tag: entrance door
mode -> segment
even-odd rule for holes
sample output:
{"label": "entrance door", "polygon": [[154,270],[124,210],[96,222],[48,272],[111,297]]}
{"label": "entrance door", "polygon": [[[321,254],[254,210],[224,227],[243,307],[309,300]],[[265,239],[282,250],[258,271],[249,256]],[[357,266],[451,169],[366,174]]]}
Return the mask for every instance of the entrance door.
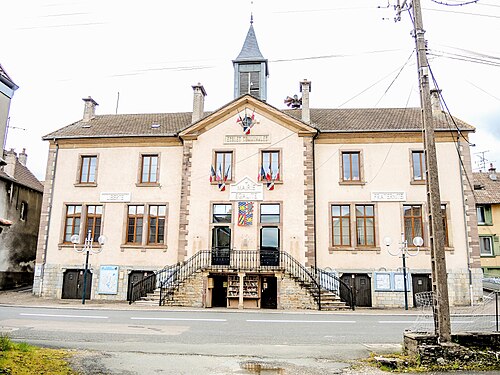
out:
{"label": "entrance door", "polygon": [[261,308],[276,309],[277,307],[277,281],[276,277],[270,276],[262,277],[261,284]]}
{"label": "entrance door", "polygon": [[230,257],[231,235],[231,228],[228,226],[215,226],[212,231],[212,265],[230,265]]}
{"label": "entrance door", "polygon": [[[83,290],[84,270],[69,269],[65,271],[63,276],[63,280],[62,299],[81,299],[82,297]],[[86,300],[90,299],[91,292],[92,278],[92,274],[88,269],[87,273],[85,298]]]}
{"label": "entrance door", "polygon": [[214,286],[212,290],[212,307],[227,307],[227,286],[228,278],[226,274],[222,276],[212,276],[214,282]]}
{"label": "entrance door", "polygon": [[412,274],[411,276],[412,280],[413,298],[413,306],[418,308],[415,296],[416,293],[423,292],[432,291],[432,280],[429,274]]}
{"label": "entrance door", "polygon": [[260,256],[261,266],[279,266],[279,251],[280,235],[278,227],[262,227],[260,233]]}
{"label": "entrance door", "polygon": [[[353,295],[356,306],[363,307],[372,307],[371,294],[371,281],[367,274],[344,274],[341,278],[342,281],[352,288]],[[346,288],[341,286],[340,291],[342,300],[349,301],[349,296],[347,292]]]}
{"label": "entrance door", "polygon": [[128,286],[128,290],[127,295],[130,297],[131,290],[132,286],[132,282],[134,285],[141,281],[148,276],[154,273],[154,271],[132,271],[129,275]]}

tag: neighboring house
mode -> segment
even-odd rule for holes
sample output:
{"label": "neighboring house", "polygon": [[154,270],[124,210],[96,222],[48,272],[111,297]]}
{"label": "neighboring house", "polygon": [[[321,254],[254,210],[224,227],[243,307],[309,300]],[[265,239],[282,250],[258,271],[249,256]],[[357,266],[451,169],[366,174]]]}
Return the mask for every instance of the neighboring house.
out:
{"label": "neighboring house", "polygon": [[[268,62],[260,52],[252,24],[242,49],[233,63],[235,99],[213,112],[204,112],[205,88],[199,84],[194,86],[193,113],[96,115],[96,101],[86,97],[83,119],[44,136],[50,145],[35,273],[34,294],[54,298],[82,298],[85,255],[73,249],[82,250],[87,235],[93,243],[86,292],[90,299],[126,300],[151,279],[147,276],[163,268],[151,286],[182,281],[178,289],[166,288],[161,292],[167,303],[189,306],[217,306],[267,308],[315,308],[315,294],[301,287],[308,285],[307,275],[319,275],[322,285],[330,274],[337,275],[344,283],[353,287],[358,306],[404,306],[401,258],[388,253],[397,253],[402,234],[414,254],[413,237],[423,237],[424,243],[418,254],[407,259],[410,275],[408,285],[410,305],[416,292],[430,290],[430,242],[420,108],[312,109],[309,104],[311,82],[301,81],[302,108],[280,110],[266,103]],[[445,226],[449,295],[452,304],[467,304],[482,297],[475,205],[464,206],[463,196],[473,203],[472,191],[464,181],[456,145],[457,129],[450,125],[452,119],[435,106],[436,145],[441,185],[442,219]],[[468,144],[460,148],[467,174],[472,176]],[[475,128],[454,118],[464,138]],[[389,250],[384,244],[384,237],[393,238]],[[102,247],[97,240],[102,234],[108,238]]]}
{"label": "neighboring house", "polygon": [[7,130],[10,105],[10,103],[15,91],[19,88],[12,80],[8,75],[2,66],[0,64],[0,142],[2,146],[1,150],[4,149]]}
{"label": "neighboring house", "polygon": [[4,152],[4,165],[0,167],[0,221],[4,221],[4,225],[0,225],[0,289],[10,288],[21,285],[28,285],[33,281],[34,264],[41,209],[42,204],[43,186],[29,170],[26,166],[27,155],[24,150],[18,155],[13,151]]}
{"label": "neighboring house", "polygon": [[500,182],[495,169],[492,165],[486,173],[474,173],[474,194],[476,199],[476,203],[481,262],[481,266],[486,276],[500,277],[500,246],[499,242],[500,232]]}
{"label": "neighboring house", "polygon": [[2,145],[0,156],[0,289],[10,288],[20,285],[28,285],[32,282],[37,239],[42,200],[43,186],[26,167],[27,156],[24,149],[18,156],[13,150],[4,151],[4,147],[7,133],[10,103],[15,91],[18,88],[0,64],[0,141]]}

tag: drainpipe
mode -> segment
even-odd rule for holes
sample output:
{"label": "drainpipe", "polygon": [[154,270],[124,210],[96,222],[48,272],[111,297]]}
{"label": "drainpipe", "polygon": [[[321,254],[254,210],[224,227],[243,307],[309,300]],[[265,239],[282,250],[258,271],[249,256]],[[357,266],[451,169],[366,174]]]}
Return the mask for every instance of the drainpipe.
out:
{"label": "drainpipe", "polygon": [[467,221],[467,217],[465,195],[463,183],[463,176],[462,163],[460,162],[461,158],[461,153],[460,148],[461,146],[460,141],[460,137],[457,137],[457,143],[459,154],[459,167],[462,199],[464,220],[465,246],[466,244],[466,255],[467,265],[469,280],[470,302],[471,306],[473,306],[473,292],[472,275],[470,265],[470,249],[468,240]]}
{"label": "drainpipe", "polygon": [[42,272],[39,289],[39,296],[42,296],[43,285],[44,279],[44,268],[45,264],[48,245],[48,241],[50,228],[53,199],[55,183],[55,177],[56,173],[58,156],[59,146],[55,137],[53,140],[56,146],[54,161],[54,166],[51,181],[51,190],[48,207],[48,212],[47,229],[44,247],[44,250],[42,266]]}

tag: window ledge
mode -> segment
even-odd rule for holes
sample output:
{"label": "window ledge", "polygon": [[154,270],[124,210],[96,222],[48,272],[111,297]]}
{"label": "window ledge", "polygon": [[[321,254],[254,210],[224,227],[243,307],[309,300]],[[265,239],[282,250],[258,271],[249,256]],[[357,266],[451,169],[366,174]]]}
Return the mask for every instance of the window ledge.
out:
{"label": "window ledge", "polygon": [[339,180],[339,185],[364,185],[367,183],[363,181],[347,181],[341,180],[340,182]]}
{"label": "window ledge", "polygon": [[97,187],[97,183],[82,183],[78,182],[73,185],[76,187]]}
{"label": "window ledge", "polygon": [[[217,184],[222,183],[222,181],[213,181],[209,183],[212,185],[219,185]],[[236,183],[235,182],[234,180],[229,180],[229,179],[224,182],[226,184],[232,183]]]}
{"label": "window ledge", "polygon": [[[268,181],[264,179],[260,179],[257,181],[261,183],[265,184],[263,183],[273,182],[273,181]],[[279,179],[281,180],[275,180],[274,179],[274,184],[283,184],[283,180]]]}
{"label": "window ledge", "polygon": [[136,187],[159,187],[161,186],[160,183],[135,183]]}
{"label": "window ledge", "polygon": [[493,254],[480,254],[480,257],[483,258],[494,258],[497,256]]}
{"label": "window ledge", "polygon": [[[78,250],[82,250],[84,246],[84,244],[83,243],[79,243],[74,245],[71,243],[60,243],[58,244],[58,248],[59,250],[66,249],[74,249],[74,246],[76,246]],[[97,243],[93,243],[92,248],[93,249],[101,249],[101,245],[100,245]]]}
{"label": "window ledge", "polygon": [[382,249],[379,247],[329,247],[329,253],[331,254],[335,252],[349,252],[354,254],[360,251],[362,252],[366,251],[370,252],[375,251],[379,253]]}
{"label": "window ledge", "polygon": [[126,249],[136,250],[140,250],[141,252],[145,252],[148,250],[161,250],[164,252],[166,252],[168,248],[168,245],[164,244],[158,245],[152,245],[132,244],[123,244],[119,247],[123,253]]}
{"label": "window ledge", "polygon": [[413,185],[426,185],[426,180],[411,180],[410,184]]}
{"label": "window ledge", "polygon": [[491,223],[479,223],[478,221],[478,226],[493,226],[493,224]]}

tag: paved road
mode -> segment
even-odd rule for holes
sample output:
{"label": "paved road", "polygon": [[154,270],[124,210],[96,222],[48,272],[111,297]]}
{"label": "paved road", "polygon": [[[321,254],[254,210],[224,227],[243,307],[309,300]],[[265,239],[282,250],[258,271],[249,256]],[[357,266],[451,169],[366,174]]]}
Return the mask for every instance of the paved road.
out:
{"label": "paved road", "polygon": [[312,312],[296,313],[282,312],[210,310],[182,311],[112,310],[68,308],[40,308],[1,306],[0,311],[0,332],[7,333],[14,339],[39,345],[84,350],[83,355],[78,355],[77,365],[86,374],[257,374],[261,373],[270,374],[318,374],[341,373],[348,367],[352,360],[368,356],[371,351],[379,353],[399,351],[404,329],[412,327],[418,319],[417,315],[362,314],[354,312],[335,314]]}
{"label": "paved road", "polygon": [[102,367],[112,369],[117,373],[153,373],[160,370],[164,373],[193,374],[201,373],[216,374],[244,373],[241,366],[252,367],[255,363],[276,368],[302,368],[311,374],[328,372],[335,373],[347,366],[350,360],[367,356],[371,350],[379,352],[399,350],[404,328],[412,326],[415,316],[362,315],[353,313],[340,314],[308,313],[217,311],[139,311],[95,310],[13,307],[0,307],[0,328],[2,332],[8,332],[13,339],[41,345],[107,352],[108,356],[97,358]]}

